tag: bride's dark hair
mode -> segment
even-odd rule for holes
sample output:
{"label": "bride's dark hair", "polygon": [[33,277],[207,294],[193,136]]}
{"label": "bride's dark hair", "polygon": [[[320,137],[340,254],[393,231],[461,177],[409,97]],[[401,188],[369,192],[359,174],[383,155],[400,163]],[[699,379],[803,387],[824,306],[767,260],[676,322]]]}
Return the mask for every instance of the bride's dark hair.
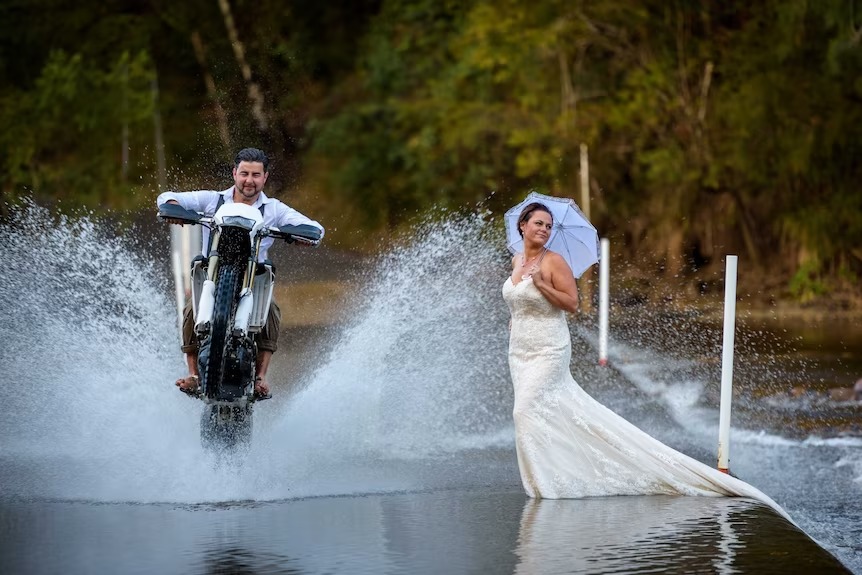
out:
{"label": "bride's dark hair", "polygon": [[519,217],[517,227],[519,235],[523,238],[523,232],[520,224],[528,222],[533,212],[538,211],[543,211],[547,213],[551,216],[551,223],[553,223],[553,215],[547,206],[539,202],[533,202],[524,207]]}

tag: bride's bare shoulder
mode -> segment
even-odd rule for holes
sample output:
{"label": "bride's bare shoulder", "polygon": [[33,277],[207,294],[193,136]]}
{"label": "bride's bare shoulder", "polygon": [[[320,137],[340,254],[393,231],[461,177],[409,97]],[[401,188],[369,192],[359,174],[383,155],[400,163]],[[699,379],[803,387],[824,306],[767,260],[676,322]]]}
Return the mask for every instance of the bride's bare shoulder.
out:
{"label": "bride's bare shoulder", "polygon": [[553,251],[549,250],[546,254],[544,259],[554,266],[559,266],[560,264],[564,264],[568,266],[565,261],[565,260],[561,255]]}
{"label": "bride's bare shoulder", "polygon": [[549,251],[547,255],[548,264],[552,273],[557,274],[561,274],[561,276],[572,276],[571,268],[562,255],[555,252]]}

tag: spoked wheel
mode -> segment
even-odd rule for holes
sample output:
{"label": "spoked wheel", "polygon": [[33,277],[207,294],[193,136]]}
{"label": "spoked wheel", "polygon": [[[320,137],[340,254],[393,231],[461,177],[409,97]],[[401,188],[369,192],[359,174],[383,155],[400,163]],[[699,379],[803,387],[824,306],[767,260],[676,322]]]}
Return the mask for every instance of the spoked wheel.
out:
{"label": "spoked wheel", "polygon": [[246,448],[250,445],[252,433],[252,406],[249,402],[244,405],[225,403],[213,403],[205,406],[204,410],[201,416],[201,440],[204,447],[208,449],[220,451],[233,451]]}

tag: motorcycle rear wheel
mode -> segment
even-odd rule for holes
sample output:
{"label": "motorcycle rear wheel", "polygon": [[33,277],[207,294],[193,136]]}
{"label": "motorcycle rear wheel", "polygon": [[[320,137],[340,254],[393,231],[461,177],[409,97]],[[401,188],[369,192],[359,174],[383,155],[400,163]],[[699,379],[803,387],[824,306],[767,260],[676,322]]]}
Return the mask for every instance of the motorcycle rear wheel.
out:
{"label": "motorcycle rear wheel", "polygon": [[250,445],[252,433],[252,404],[238,405],[232,405],[228,403],[207,404],[201,416],[201,442],[206,449],[231,452]]}

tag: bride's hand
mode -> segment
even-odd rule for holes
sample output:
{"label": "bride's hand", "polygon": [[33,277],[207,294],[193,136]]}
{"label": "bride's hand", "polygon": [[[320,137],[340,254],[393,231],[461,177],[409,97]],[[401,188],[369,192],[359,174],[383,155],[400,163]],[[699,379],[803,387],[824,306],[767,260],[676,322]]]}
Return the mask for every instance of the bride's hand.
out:
{"label": "bride's hand", "polygon": [[543,286],[546,282],[544,277],[542,274],[541,269],[537,269],[531,274],[534,286],[538,288]]}

